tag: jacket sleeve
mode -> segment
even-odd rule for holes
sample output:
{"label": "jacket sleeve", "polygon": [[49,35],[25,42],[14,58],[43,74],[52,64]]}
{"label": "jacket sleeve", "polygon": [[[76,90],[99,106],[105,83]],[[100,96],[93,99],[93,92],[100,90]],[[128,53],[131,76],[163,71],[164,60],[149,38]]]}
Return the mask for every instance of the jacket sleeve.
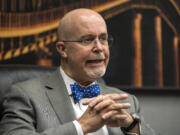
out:
{"label": "jacket sleeve", "polygon": [[139,115],[140,121],[140,126],[139,124],[140,128],[140,131],[141,135],[156,135],[155,131],[151,128],[149,124],[146,123],[143,117],[142,115],[141,117],[141,111],[139,103],[136,97],[132,95],[134,102],[134,104],[135,112],[131,112],[133,113],[137,113],[135,114]]}

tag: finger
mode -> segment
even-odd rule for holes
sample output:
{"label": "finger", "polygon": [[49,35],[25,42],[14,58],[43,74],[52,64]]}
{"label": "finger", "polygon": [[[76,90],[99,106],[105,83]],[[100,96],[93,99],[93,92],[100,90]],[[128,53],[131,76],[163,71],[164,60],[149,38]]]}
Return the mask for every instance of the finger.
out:
{"label": "finger", "polygon": [[83,104],[84,105],[88,105],[91,101],[95,99],[97,97],[92,97],[94,98],[88,98],[87,100],[83,101],[82,105]]}
{"label": "finger", "polygon": [[[83,105],[87,105],[91,103],[93,105],[96,104],[98,102],[102,101],[104,97],[103,97],[103,95],[100,95],[96,97],[90,98],[84,101],[83,103]],[[94,99],[95,101],[93,101]],[[93,102],[92,101],[93,101]],[[92,103],[91,102],[92,102]],[[91,105],[90,106],[91,106]]]}
{"label": "finger", "polygon": [[117,120],[115,121],[119,120],[117,121],[123,121],[127,119],[128,117],[128,115],[126,114],[115,114],[117,115],[113,115],[111,118],[112,122],[113,121]]}
{"label": "finger", "polygon": [[106,109],[109,110],[115,110],[128,109],[132,106],[131,105],[130,103],[115,103],[113,104]]}
{"label": "finger", "polygon": [[106,99],[102,101],[94,106],[94,109],[97,111],[99,111],[105,108],[106,107],[107,107],[115,103],[113,100],[109,99]]}
{"label": "finger", "polygon": [[114,115],[118,114],[119,112],[115,110],[113,110],[108,112],[104,114],[103,114],[102,118],[105,120],[109,119],[111,117]]}
{"label": "finger", "polygon": [[[98,103],[99,102],[103,100],[103,99],[110,98],[113,100],[117,101],[118,100],[122,100],[128,98],[128,95],[124,93],[123,94],[111,93],[113,94],[99,95],[98,97],[90,98],[83,102],[83,105],[88,105],[89,103],[91,108],[92,107]],[[93,101],[94,100],[96,101]]]}
{"label": "finger", "polygon": [[106,99],[106,97],[112,98],[111,99],[116,101],[121,100],[127,99],[128,97],[128,95],[124,93],[122,94],[118,94],[114,93],[112,94],[108,94],[104,95]]}
{"label": "finger", "polygon": [[102,95],[100,95],[92,100],[91,101],[89,104],[90,107],[93,107],[100,102],[102,102],[104,100],[104,96]]}

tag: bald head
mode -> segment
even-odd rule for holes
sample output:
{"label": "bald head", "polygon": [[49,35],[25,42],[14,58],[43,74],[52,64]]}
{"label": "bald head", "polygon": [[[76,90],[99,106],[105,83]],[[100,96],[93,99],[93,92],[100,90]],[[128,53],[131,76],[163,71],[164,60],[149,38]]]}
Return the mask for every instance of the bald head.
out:
{"label": "bald head", "polygon": [[76,33],[76,35],[79,29],[79,27],[80,27],[85,23],[89,23],[86,21],[89,21],[91,17],[92,22],[94,20],[98,20],[104,23],[102,24],[105,25],[106,28],[106,25],[104,20],[100,14],[90,9],[86,9],[82,8],[81,9],[77,9],[73,10],[68,13],[61,19],[58,29],[58,39],[61,40],[65,40],[70,39],[73,35],[74,37],[74,33]]}

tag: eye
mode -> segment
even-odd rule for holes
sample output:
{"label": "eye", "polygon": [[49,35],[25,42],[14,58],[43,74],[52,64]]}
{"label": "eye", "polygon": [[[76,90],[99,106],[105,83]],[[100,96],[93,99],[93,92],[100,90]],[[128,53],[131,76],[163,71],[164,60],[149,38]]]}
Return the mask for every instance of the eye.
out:
{"label": "eye", "polygon": [[94,37],[92,36],[87,36],[89,37],[84,37],[86,38],[82,39],[83,43],[88,44],[92,43],[94,39]]}
{"label": "eye", "polygon": [[106,35],[103,35],[99,37],[99,41],[103,43],[107,42],[107,38],[108,39]]}

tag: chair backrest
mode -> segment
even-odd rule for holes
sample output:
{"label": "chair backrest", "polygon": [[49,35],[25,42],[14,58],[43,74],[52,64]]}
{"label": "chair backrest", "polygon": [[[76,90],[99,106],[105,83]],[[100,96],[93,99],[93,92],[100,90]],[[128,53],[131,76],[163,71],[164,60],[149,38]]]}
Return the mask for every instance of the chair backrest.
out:
{"label": "chair backrest", "polygon": [[0,111],[1,109],[2,97],[10,86],[15,83],[27,80],[32,78],[36,78],[41,76],[43,75],[47,75],[56,70],[56,67],[44,67],[40,66],[24,65],[0,65]]}

